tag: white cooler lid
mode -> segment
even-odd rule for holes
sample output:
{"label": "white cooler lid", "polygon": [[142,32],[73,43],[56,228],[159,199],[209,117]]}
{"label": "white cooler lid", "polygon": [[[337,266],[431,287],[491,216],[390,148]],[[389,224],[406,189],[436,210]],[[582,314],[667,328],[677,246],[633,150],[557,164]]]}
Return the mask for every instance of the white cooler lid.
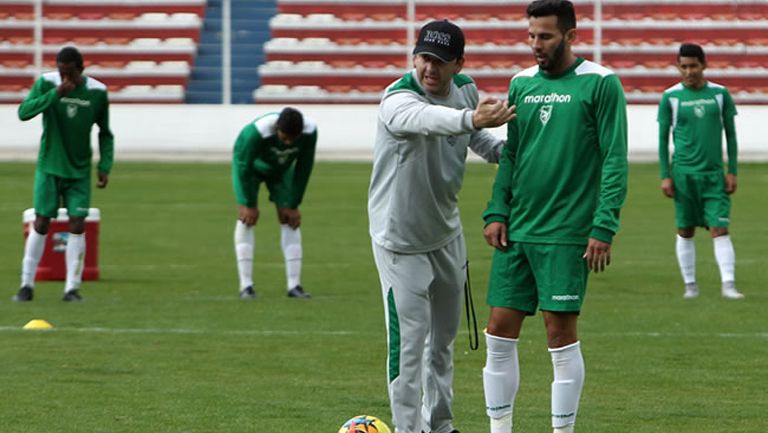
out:
{"label": "white cooler lid", "polygon": [[[36,216],[34,208],[28,208],[23,213],[23,224],[34,222]],[[100,221],[100,210],[97,208],[89,208],[89,213],[87,217],[86,216],[86,221]],[[68,221],[68,216],[66,208],[58,208],[58,216],[53,220],[60,221]]]}

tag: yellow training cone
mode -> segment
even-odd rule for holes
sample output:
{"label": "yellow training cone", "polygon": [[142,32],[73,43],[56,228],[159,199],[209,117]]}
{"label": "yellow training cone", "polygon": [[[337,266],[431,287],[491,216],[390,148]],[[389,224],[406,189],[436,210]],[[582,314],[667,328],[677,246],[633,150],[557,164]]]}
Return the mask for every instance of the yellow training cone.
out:
{"label": "yellow training cone", "polygon": [[35,319],[30,321],[25,325],[24,325],[23,329],[28,330],[40,330],[51,329],[54,327],[50,323],[45,320],[39,319]]}

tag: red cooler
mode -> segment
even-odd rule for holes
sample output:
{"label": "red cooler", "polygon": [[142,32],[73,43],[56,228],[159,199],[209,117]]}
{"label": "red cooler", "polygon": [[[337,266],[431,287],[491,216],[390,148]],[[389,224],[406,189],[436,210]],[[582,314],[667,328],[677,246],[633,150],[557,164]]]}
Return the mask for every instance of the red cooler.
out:
{"label": "red cooler", "polygon": [[[50,221],[50,225],[43,252],[35,278],[37,281],[44,280],[66,280],[66,274],[65,252],[69,233],[69,221],[66,209],[60,208],[58,212],[58,216]],[[86,247],[82,280],[95,280],[99,279],[98,254],[100,211],[96,208],[90,208],[85,224]],[[25,239],[33,228],[35,217],[34,209],[28,209],[23,212],[24,234]]]}

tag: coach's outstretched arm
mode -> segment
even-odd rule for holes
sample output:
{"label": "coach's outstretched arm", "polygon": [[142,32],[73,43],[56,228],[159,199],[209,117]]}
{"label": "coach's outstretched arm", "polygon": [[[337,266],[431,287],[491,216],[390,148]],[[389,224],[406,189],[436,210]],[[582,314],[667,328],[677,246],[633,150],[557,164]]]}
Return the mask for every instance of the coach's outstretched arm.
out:
{"label": "coach's outstretched arm", "polygon": [[456,109],[427,103],[416,94],[411,92],[399,92],[389,96],[382,102],[379,114],[381,120],[393,134],[400,135],[418,134],[423,135],[453,135],[470,134],[481,128],[501,126],[514,116],[514,109],[507,108],[505,103],[489,98],[485,98],[479,102],[475,110],[465,109]]}

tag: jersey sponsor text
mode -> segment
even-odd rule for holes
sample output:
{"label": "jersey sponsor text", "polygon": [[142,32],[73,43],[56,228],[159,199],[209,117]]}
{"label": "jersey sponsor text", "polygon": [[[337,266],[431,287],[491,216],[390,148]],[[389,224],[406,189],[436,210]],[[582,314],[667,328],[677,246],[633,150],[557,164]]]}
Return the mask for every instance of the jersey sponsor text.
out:
{"label": "jersey sponsor text", "polygon": [[578,296],[580,295],[552,295],[551,299],[554,301],[578,301],[580,297]]}
{"label": "jersey sponsor text", "polygon": [[571,95],[568,94],[564,95],[553,92],[546,95],[527,95],[524,99],[524,103],[571,103]]}

